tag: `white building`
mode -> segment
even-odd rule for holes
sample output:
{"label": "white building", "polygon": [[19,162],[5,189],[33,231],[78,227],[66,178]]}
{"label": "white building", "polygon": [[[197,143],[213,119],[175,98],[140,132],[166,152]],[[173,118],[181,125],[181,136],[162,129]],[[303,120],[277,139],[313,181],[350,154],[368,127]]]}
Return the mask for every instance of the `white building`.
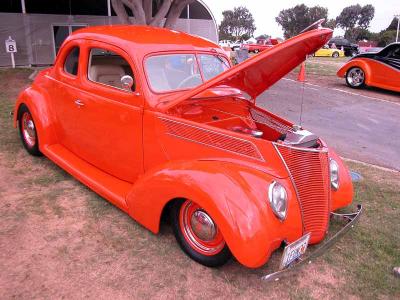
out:
{"label": "white building", "polygon": [[[0,66],[11,66],[10,54],[6,52],[5,41],[10,37],[16,41],[17,51],[15,58],[16,65],[48,65],[53,63],[56,54],[63,41],[73,31],[82,27],[97,25],[118,24],[119,20],[114,11],[109,0],[0,0],[0,37],[3,41],[3,45],[0,49]],[[201,36],[217,42],[218,38],[217,25],[212,13],[203,1],[197,0],[182,11],[181,15],[177,23],[177,29]]]}

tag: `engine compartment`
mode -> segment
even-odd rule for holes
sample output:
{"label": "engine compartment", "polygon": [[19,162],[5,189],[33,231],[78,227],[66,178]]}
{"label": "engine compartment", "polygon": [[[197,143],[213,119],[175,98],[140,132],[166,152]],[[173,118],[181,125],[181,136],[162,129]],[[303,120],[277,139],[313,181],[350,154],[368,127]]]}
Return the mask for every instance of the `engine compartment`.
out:
{"label": "engine compartment", "polygon": [[174,109],[172,113],[180,117],[188,120],[231,131],[255,138],[262,139],[291,146],[310,148],[316,148],[320,146],[319,139],[316,135],[273,114],[254,105],[247,100],[230,97],[187,101]]}

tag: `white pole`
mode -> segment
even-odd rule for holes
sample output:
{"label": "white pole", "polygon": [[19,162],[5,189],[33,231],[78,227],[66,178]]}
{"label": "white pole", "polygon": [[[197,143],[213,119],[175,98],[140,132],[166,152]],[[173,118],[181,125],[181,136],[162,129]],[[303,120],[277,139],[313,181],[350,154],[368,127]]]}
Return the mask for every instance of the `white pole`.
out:
{"label": "white pole", "polygon": [[190,7],[188,3],[187,8],[187,32],[190,33],[191,33],[190,30],[191,32],[190,23],[190,11],[189,7]]}
{"label": "white pole", "polygon": [[21,6],[23,15],[24,14],[26,14],[26,11],[25,0],[21,0]]}
{"label": "white pole", "polygon": [[108,24],[111,25],[112,25],[112,17],[111,19],[112,13],[111,4],[111,0],[107,0],[107,14],[108,18],[107,16]]}
{"label": "white pole", "polygon": [[399,33],[400,21],[400,15],[396,15],[398,21],[397,28],[396,38],[396,42],[398,42]]}
{"label": "white pole", "polygon": [[11,52],[11,56],[12,68],[15,68],[15,63],[14,54],[15,53]]}
{"label": "white pole", "polygon": [[108,17],[112,16],[111,15],[111,0],[107,0],[107,3]]}

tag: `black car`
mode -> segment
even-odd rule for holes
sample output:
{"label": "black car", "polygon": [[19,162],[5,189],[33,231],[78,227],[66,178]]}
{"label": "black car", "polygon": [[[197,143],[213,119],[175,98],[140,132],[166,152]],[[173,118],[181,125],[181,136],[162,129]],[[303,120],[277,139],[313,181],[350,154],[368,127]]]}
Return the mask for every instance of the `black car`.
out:
{"label": "black car", "polygon": [[344,38],[333,38],[329,40],[328,44],[332,49],[332,44],[336,44],[336,48],[341,49],[343,46],[343,49],[346,57],[347,56],[354,56],[358,54],[359,52],[359,46],[356,44],[351,43],[351,42]]}

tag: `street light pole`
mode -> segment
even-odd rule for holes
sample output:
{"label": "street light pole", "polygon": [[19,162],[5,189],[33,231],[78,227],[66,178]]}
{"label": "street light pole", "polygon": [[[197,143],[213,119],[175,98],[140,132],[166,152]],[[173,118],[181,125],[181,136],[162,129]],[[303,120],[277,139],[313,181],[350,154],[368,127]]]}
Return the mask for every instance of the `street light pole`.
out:
{"label": "street light pole", "polygon": [[400,14],[394,16],[396,17],[398,22],[397,27],[396,38],[396,42],[398,42],[399,33],[400,21]]}

